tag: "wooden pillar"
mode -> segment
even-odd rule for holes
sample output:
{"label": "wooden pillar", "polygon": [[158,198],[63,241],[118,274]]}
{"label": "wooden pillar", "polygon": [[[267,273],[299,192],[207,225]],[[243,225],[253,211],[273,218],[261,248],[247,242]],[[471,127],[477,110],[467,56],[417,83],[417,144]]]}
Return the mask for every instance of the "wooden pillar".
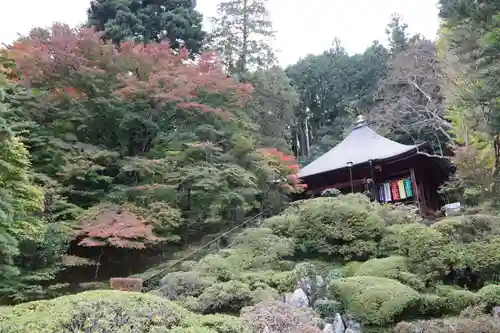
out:
{"label": "wooden pillar", "polygon": [[424,209],[423,209],[419,195],[419,190],[417,184],[414,167],[413,169],[412,167],[410,170],[410,175],[413,189],[414,189],[415,200],[416,200],[418,208],[419,208],[420,215],[424,216]]}

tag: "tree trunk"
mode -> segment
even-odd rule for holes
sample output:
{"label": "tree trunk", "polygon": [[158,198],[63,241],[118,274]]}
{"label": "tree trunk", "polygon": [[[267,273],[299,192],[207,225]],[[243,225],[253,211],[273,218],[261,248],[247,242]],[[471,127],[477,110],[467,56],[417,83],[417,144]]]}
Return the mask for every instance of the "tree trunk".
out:
{"label": "tree trunk", "polygon": [[495,134],[493,143],[494,149],[494,175],[495,177],[499,175],[498,174],[500,169],[500,133],[496,133],[498,134]]}
{"label": "tree trunk", "polygon": [[239,64],[239,69],[240,73],[242,73],[246,72],[247,61],[248,53],[248,33],[249,35],[248,28],[248,0],[243,0],[243,26],[242,47],[240,55]]}

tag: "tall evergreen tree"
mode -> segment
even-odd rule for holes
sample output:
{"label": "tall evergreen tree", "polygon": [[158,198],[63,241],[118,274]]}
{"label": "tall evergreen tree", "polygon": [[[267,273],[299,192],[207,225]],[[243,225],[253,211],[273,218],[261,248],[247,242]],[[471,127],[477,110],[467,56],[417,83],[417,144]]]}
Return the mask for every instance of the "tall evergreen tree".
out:
{"label": "tall evergreen tree", "polygon": [[244,73],[250,68],[267,68],[275,62],[275,56],[270,43],[274,37],[274,33],[271,20],[266,5],[267,0],[224,0],[218,5],[217,12],[217,17],[213,18],[214,29],[209,39],[212,48],[220,53],[225,66],[230,73]]}
{"label": "tall evergreen tree", "polygon": [[389,42],[389,47],[392,54],[401,52],[407,48],[408,42],[408,35],[407,31],[408,25],[404,22],[402,18],[399,14],[396,13],[392,15],[391,20],[387,27],[386,32]]}
{"label": "tall evergreen tree", "polygon": [[174,49],[178,49],[181,45],[185,45],[193,54],[199,53],[206,35],[202,28],[202,14],[195,10],[196,1],[192,0],[105,0],[92,0],[88,12],[88,25],[93,26],[99,31],[104,31],[107,37],[115,43],[130,39],[146,43],[157,42],[167,39],[171,42]]}

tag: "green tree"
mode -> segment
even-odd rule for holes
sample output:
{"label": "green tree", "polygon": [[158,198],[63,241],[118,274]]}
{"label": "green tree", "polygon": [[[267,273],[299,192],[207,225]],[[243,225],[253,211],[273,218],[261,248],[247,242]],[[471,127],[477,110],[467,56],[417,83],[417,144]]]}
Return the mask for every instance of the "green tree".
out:
{"label": "green tree", "polygon": [[116,0],[92,0],[88,12],[88,25],[93,26],[99,31],[103,31],[106,37],[110,39],[116,44],[127,40],[134,40],[146,43],[153,42],[158,42],[168,39],[174,49],[178,49],[184,44],[192,53],[196,54],[200,52],[206,35],[202,28],[202,15],[195,10],[196,1],[190,0],[164,0],[160,1]]}
{"label": "green tree", "polygon": [[408,25],[404,22],[402,18],[399,14],[396,13],[391,16],[391,22],[389,23],[385,32],[389,40],[389,45],[391,53],[395,54],[405,50],[408,44],[409,38],[407,31]]}
{"label": "green tree", "polygon": [[[453,130],[459,137],[458,145],[464,145],[466,149],[472,149],[478,154],[476,160],[486,162],[483,166],[484,170],[491,169],[493,174],[492,181],[496,186],[486,186],[492,189],[493,198],[497,196],[498,190],[498,173],[500,169],[500,125],[499,92],[500,84],[498,67],[500,44],[500,37],[498,33],[500,25],[500,4],[494,1],[483,1],[479,4],[465,1],[447,0],[440,0],[440,15],[443,20],[443,27],[441,31],[441,45],[444,50],[444,56],[450,69],[449,88],[451,114],[454,126]],[[491,166],[484,156],[492,155]]]}
{"label": "green tree", "polygon": [[[290,78],[292,85],[299,94],[299,102],[296,112],[296,125],[292,128],[293,136],[297,138],[298,146],[294,147],[294,152],[299,156],[306,157],[304,162],[317,157],[330,149],[341,140],[352,124],[352,118],[358,113],[364,112],[371,105],[378,80],[387,73],[386,62],[388,58],[388,51],[380,44],[375,42],[362,54],[348,55],[337,38],[331,48],[319,55],[310,55],[285,70]],[[309,152],[306,148],[306,135],[307,131],[311,147]],[[305,129],[305,117],[308,117],[308,131]]]}
{"label": "green tree", "polygon": [[36,241],[44,231],[43,221],[38,217],[43,208],[43,197],[42,190],[38,187],[33,185],[33,177],[29,157],[29,153],[19,137],[15,134],[7,123],[4,117],[8,110],[8,106],[4,100],[10,85],[6,77],[10,71],[12,64],[3,54],[0,59],[0,259],[0,299],[3,297],[8,284],[12,283],[20,273],[16,260],[20,254],[19,245],[27,241]]}
{"label": "green tree", "polygon": [[266,147],[275,147],[285,151],[290,149],[292,140],[290,129],[295,120],[295,109],[298,103],[298,94],[291,85],[290,80],[281,68],[276,66],[266,70],[262,70],[251,73],[247,75],[248,79],[253,85],[254,89],[253,98],[250,103],[249,107],[249,111],[255,124],[259,127],[258,134],[260,145]]}
{"label": "green tree", "polygon": [[244,73],[250,69],[263,69],[267,68],[275,62],[274,52],[270,44],[274,37],[274,32],[272,28],[272,22],[269,17],[269,13],[266,7],[267,0],[224,0],[218,5],[217,12],[217,16],[212,19],[214,28],[209,38],[211,48],[219,53],[226,68],[229,73]]}

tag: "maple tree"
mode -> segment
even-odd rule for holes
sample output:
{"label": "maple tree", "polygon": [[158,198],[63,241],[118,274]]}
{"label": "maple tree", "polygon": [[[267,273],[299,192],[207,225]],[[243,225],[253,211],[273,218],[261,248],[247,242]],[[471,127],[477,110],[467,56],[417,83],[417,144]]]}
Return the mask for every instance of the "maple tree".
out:
{"label": "maple tree", "polygon": [[160,238],[156,237],[153,231],[153,227],[146,221],[130,211],[130,208],[119,206],[108,206],[97,206],[87,211],[78,224],[75,236],[79,245],[90,247],[96,247],[112,246],[121,248],[144,249],[147,243],[154,243],[160,241]]}
{"label": "maple tree", "polygon": [[274,175],[279,176],[274,180],[278,183],[280,188],[289,193],[299,193],[307,188],[307,184],[301,182],[298,176],[300,169],[300,167],[294,156],[288,155],[277,149],[273,148],[263,148],[258,151],[262,156],[265,163],[271,168],[275,169]]}
{"label": "maple tree", "polygon": [[[288,193],[300,191],[303,186],[294,177],[298,167],[295,161],[280,153],[263,152],[258,128],[252,119],[254,91],[251,84],[237,82],[225,74],[217,56],[210,52],[201,54],[194,62],[185,48],[175,52],[167,42],[146,44],[122,41],[119,49],[104,40],[101,33],[88,28],[73,29],[61,24],[54,24],[50,29],[35,29],[4,52],[16,63],[9,74],[17,92],[8,99],[12,111],[4,116],[8,123],[23,124],[22,139],[28,148],[37,180],[45,189],[44,212],[46,219],[71,225],[71,252],[61,259],[60,269],[69,270],[79,267],[98,270],[101,263],[110,264],[105,256],[109,252],[118,259],[117,265],[124,265],[128,254],[162,250],[160,244],[185,241],[229,227],[245,218],[252,211],[260,208],[265,196],[278,195],[280,205]],[[283,179],[281,187],[269,186],[269,180]]]}

